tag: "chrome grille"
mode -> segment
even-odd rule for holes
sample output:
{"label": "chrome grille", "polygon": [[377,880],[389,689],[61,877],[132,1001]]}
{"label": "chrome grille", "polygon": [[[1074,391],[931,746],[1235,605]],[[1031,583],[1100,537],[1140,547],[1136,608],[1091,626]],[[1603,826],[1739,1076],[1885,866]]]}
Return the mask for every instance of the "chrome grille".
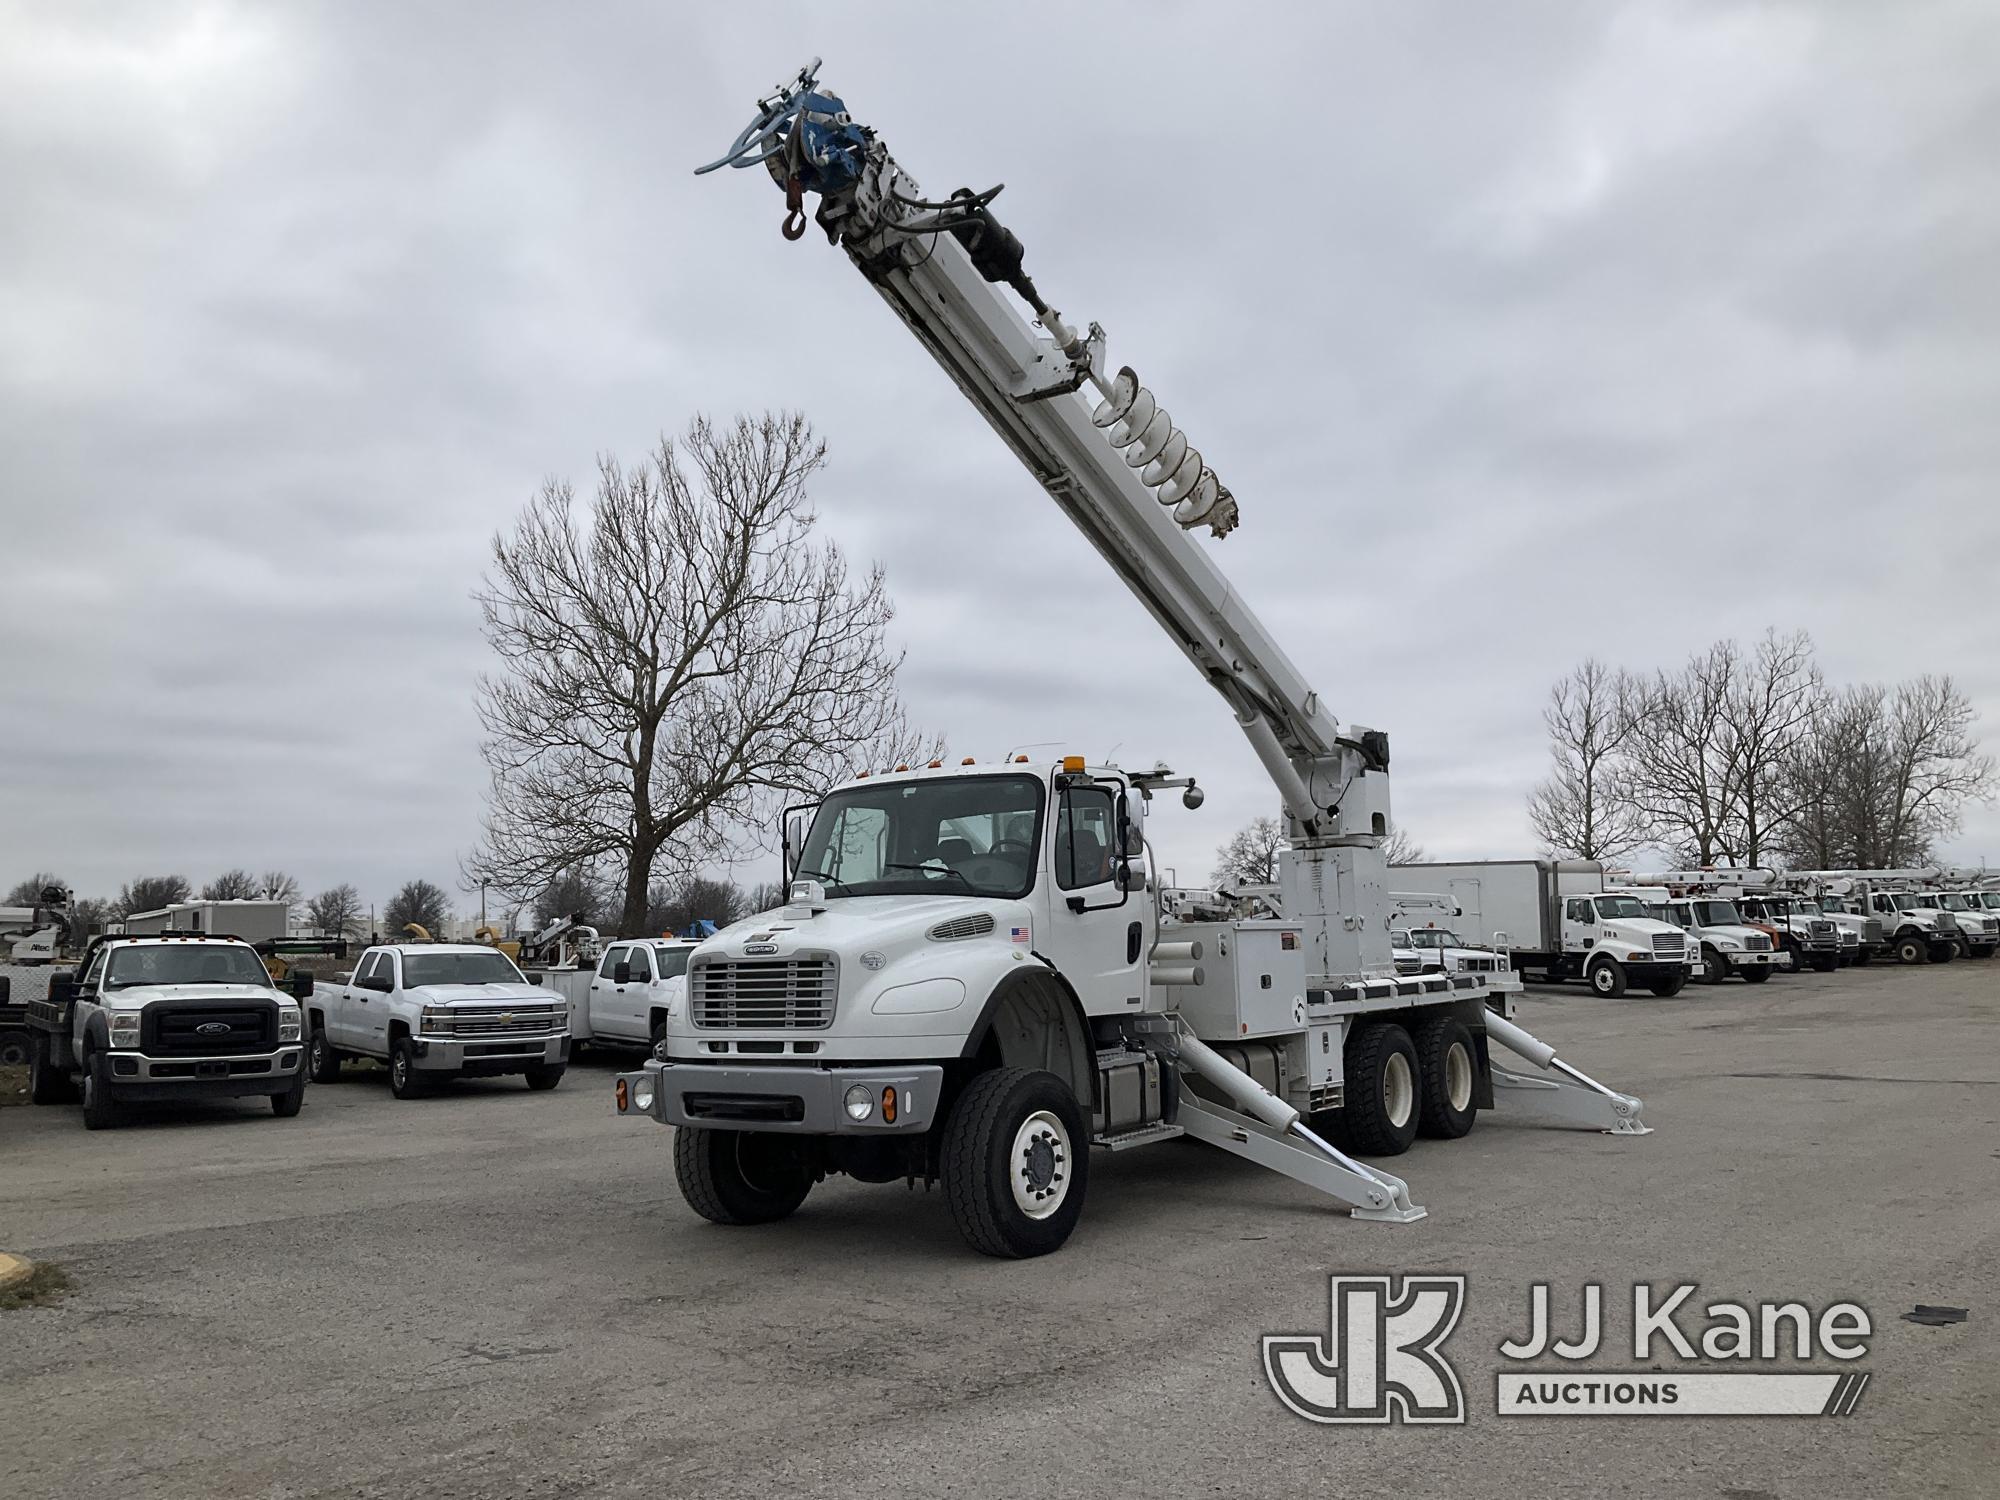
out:
{"label": "chrome grille", "polygon": [[1882,943],[1885,937],[1883,925],[1879,919],[1870,918],[1866,920],[1864,927],[1865,940],[1873,946]]}
{"label": "chrome grille", "polygon": [[1495,960],[1491,958],[1467,958],[1459,961],[1458,967],[1461,972],[1493,972],[1496,968]]}
{"label": "chrome grille", "polygon": [[704,959],[690,970],[691,1016],[696,1027],[706,1029],[823,1029],[831,1024],[837,990],[837,963],[830,954],[801,954],[786,959]]}
{"label": "chrome grille", "polygon": [[935,941],[951,941],[971,938],[991,933],[995,927],[995,920],[990,912],[980,912],[952,919],[936,925],[929,930],[928,937]]}
{"label": "chrome grille", "polygon": [[1651,950],[1656,954],[1671,954],[1677,956],[1683,956],[1685,952],[1685,935],[1679,932],[1654,934]]}
{"label": "chrome grille", "polygon": [[561,1029],[565,1014],[562,1009],[538,1004],[518,1007],[487,1007],[451,1010],[448,1019],[430,1025],[429,1031],[460,1036],[515,1035],[544,1035]]}
{"label": "chrome grille", "polygon": [[1744,950],[1748,952],[1770,952],[1772,945],[1769,937],[1761,934],[1750,934],[1744,940]]}
{"label": "chrome grille", "polygon": [[1822,920],[1812,920],[1809,924],[1809,931],[1814,938],[1831,938],[1835,936],[1834,924],[1830,921]]}

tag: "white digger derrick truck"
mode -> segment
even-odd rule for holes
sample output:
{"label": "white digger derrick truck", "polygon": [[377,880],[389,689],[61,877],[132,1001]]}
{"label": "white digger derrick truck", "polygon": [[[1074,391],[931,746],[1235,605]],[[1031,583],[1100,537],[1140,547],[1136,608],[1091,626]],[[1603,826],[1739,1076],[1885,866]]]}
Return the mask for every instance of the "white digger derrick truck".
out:
{"label": "white digger derrick truck", "polygon": [[[1248,916],[1223,897],[1164,910],[1141,829],[1148,802],[1167,787],[1200,804],[1192,778],[1062,760],[933,764],[858,776],[786,818],[787,906],[724,929],[690,957],[687,1002],[647,1067],[613,1080],[618,1111],[675,1126],[675,1173],[689,1206],[717,1223],[782,1219],[825,1174],[940,1183],[961,1233],[980,1252],[1021,1257],[1059,1248],[1082,1212],[1091,1146],[1119,1150],[1187,1134],[1325,1192],[1359,1218],[1404,1222],[1423,1216],[1402,1180],[1353,1156],[1398,1154],[1417,1132],[1462,1136],[1499,1088],[1557,1123],[1643,1135],[1639,1101],[1594,1082],[1507,1018],[1481,975],[1394,976],[1382,852],[1388,809],[1386,735],[1338,723],[1190,535],[1201,524],[1220,537],[1236,523],[1236,502],[1131,372],[1107,367],[1101,329],[1078,335],[1033,289],[1017,241],[991,215],[992,191],[932,201],[815,80],[817,62],[768,98],[720,165],[766,165],[788,196],[787,238],[804,234],[807,193],[818,195],[816,218],[1232,710],[1286,808],[1289,844],[1276,897]],[[1495,1042],[1531,1065],[1518,1075],[1493,1063]]]}

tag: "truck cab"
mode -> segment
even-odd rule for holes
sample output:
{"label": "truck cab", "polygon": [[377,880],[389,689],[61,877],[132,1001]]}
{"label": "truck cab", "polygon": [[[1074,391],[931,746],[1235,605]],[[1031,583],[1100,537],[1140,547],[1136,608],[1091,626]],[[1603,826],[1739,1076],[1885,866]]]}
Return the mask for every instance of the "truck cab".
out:
{"label": "truck cab", "polygon": [[364,951],[352,973],[315,986],[311,1000],[311,1071],[315,1082],[335,1082],[343,1059],[368,1058],[388,1064],[391,1093],[401,1100],[420,1095],[452,1077],[522,1074],[531,1090],[553,1089],[564,1075],[570,1044],[564,1000],[558,994],[530,983],[504,953],[484,944],[419,943],[374,946]]}
{"label": "truck cab", "polygon": [[1393,929],[1395,963],[1398,974],[1451,973],[1477,973],[1483,975],[1491,987],[1502,993],[1518,993],[1523,987],[1506,954],[1469,945],[1453,930],[1430,925]]}
{"label": "truck cab", "polygon": [[86,950],[80,971],[53,972],[46,996],[30,1004],[30,1098],[37,1104],[58,1104],[80,1095],[85,1126],[94,1130],[116,1123],[129,1103],[222,1097],[267,1097],[279,1118],[298,1114],[306,1084],[301,996],[312,980],[301,975],[292,994],[276,988],[251,945],[225,936],[163,934],[99,938]]}
{"label": "truck cab", "polygon": [[1973,958],[1990,958],[2000,946],[2000,917],[1988,912],[1982,903],[1977,904],[1963,892],[1935,890],[1921,893],[1929,902],[1931,909],[1948,913],[1955,923],[1960,955]]}
{"label": "truck cab", "polygon": [[1712,986],[1734,975],[1752,984],[1768,981],[1780,958],[1770,934],[1747,924],[1731,900],[1697,896],[1672,898],[1648,907],[1655,915],[1682,928],[1698,946],[1701,979]]}
{"label": "truck cab", "polygon": [[1572,894],[1561,899],[1560,932],[1563,955],[1569,971],[1582,973],[1595,993],[1611,999],[1624,994],[1629,984],[1637,984],[1664,998],[1680,993],[1695,957],[1682,928],[1651,915],[1642,896],[1618,891],[1602,891],[1590,894]]}
{"label": "truck cab", "polygon": [[1958,935],[1956,917],[1930,905],[1925,894],[1905,889],[1870,889],[1867,894],[1870,912],[1881,921],[1895,955],[1900,963],[1947,962],[1958,954]]}
{"label": "truck cab", "polygon": [[1829,892],[1819,892],[1804,900],[1803,907],[1833,921],[1841,933],[1842,961],[1864,966],[1888,954],[1891,949],[1883,921],[1867,912],[1865,901],[1857,897]]}
{"label": "truck cab", "polygon": [[1797,899],[1789,895],[1759,892],[1743,894],[1737,901],[1738,909],[1747,922],[1767,928],[1774,934],[1782,952],[1790,955],[1795,971],[1809,966],[1819,972],[1829,972],[1837,968],[1840,960],[1840,935],[1835,923],[1823,916],[1800,911]]}

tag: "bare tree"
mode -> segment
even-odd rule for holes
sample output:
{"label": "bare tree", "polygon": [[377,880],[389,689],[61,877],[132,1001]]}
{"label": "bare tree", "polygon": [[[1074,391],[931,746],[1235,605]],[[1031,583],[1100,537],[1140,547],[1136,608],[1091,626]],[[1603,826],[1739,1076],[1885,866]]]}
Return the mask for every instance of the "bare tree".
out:
{"label": "bare tree", "polygon": [[113,915],[112,903],[98,898],[76,898],[71,903],[69,913],[72,926],[72,944],[80,944],[82,939],[102,932]]}
{"label": "bare tree", "polygon": [[324,890],[306,903],[305,910],[308,923],[323,936],[350,940],[359,935],[363,908],[358,891],[352,884],[342,883]]}
{"label": "bare tree", "polygon": [[1972,731],[1976,713],[1949,676],[1925,676],[1900,684],[1889,700],[1883,736],[1888,785],[1879,805],[1879,844],[1871,850],[1885,867],[1893,868],[1927,859],[1934,844],[1958,829],[1966,802],[1990,800],[1995,790],[1993,757],[1982,753]]}
{"label": "bare tree", "polygon": [[1239,885],[1275,883],[1278,878],[1280,853],[1287,847],[1284,825],[1277,817],[1265,816],[1257,818],[1234,834],[1217,849],[1217,864],[1211,878],[1215,884],[1226,888]]}
{"label": "bare tree", "polygon": [[532,905],[537,929],[544,928],[562,918],[570,918],[584,925],[599,926],[606,895],[604,882],[583,866],[572,866],[560,872],[538,895]]}
{"label": "bare tree", "polygon": [[436,935],[448,917],[448,896],[442,888],[426,880],[418,879],[406,883],[388,903],[384,911],[384,927],[390,934],[400,937],[407,925],[418,925]]}
{"label": "bare tree", "polygon": [[51,887],[66,887],[66,883],[53,874],[39,871],[15,884],[0,903],[9,906],[33,906],[41,904],[44,891]]}
{"label": "bare tree", "polygon": [[1387,822],[1387,835],[1380,849],[1384,863],[1391,866],[1416,863],[1425,860],[1425,849],[1403,828],[1392,819]]}
{"label": "bare tree", "polygon": [[1870,841],[1864,830],[1881,798],[1885,767],[1879,732],[1885,713],[1887,690],[1875,685],[1862,685],[1824,694],[1817,700],[1805,733],[1792,749],[1783,768],[1789,814],[1775,841],[1790,866],[1819,869],[1860,867],[1860,849]]}
{"label": "bare tree", "polygon": [[1550,738],[1551,774],[1530,793],[1529,818],[1536,837],[1553,854],[1593,860],[1613,859],[1643,846],[1647,840],[1646,822],[1631,798],[1625,753],[1640,721],[1641,687],[1627,674],[1590,657],[1553,686],[1542,716]]}
{"label": "bare tree", "polygon": [[288,912],[300,904],[302,893],[300,885],[296,878],[284,871],[265,871],[259,878],[257,894],[261,899],[284,902]]}
{"label": "bare tree", "polygon": [[753,886],[748,893],[745,915],[758,914],[774,910],[784,905],[788,898],[788,888],[783,881],[764,881]]}
{"label": "bare tree", "polygon": [[206,883],[200,891],[201,899],[211,901],[255,899],[261,895],[261,886],[256,877],[246,869],[237,868],[225,871]]}
{"label": "bare tree", "polygon": [[688,875],[670,882],[656,882],[649,901],[646,932],[666,934],[687,934],[701,920],[713,921],[718,927],[726,926],[755,910],[742,890],[732,882],[699,875]]}
{"label": "bare tree", "polygon": [[1789,822],[1796,809],[1791,799],[1796,789],[1789,773],[1826,692],[1810,638],[1803,630],[1782,638],[1769,629],[1753,652],[1741,665],[1723,699],[1721,759],[1734,767],[1735,803],[1729,811],[1729,844],[1747,866],[1760,867],[1769,853],[1774,832]]}
{"label": "bare tree", "polygon": [[1645,841],[1670,849],[1679,858],[1705,866],[1735,859],[1742,770],[1735,757],[1739,747],[1725,730],[1730,701],[1737,688],[1742,655],[1734,642],[1724,641],[1691,658],[1677,673],[1660,672],[1633,696],[1623,784],[1646,833]]}
{"label": "bare tree", "polygon": [[621,931],[640,931],[657,862],[665,856],[682,874],[726,853],[779,797],[815,795],[847,769],[908,752],[910,736],[894,683],[901,658],[884,640],[892,612],[879,568],[854,577],[836,545],[815,540],[806,484],[825,462],[825,448],[799,415],[770,416],[721,428],[696,418],[678,444],[667,440],[635,471],[602,460],[595,497],[581,519],[567,484],[548,483],[510,535],[494,538],[491,573],[478,596],[501,669],[478,690],[492,788],[482,843],[465,872],[514,893],[540,890],[566,868],[610,864],[622,885]]}
{"label": "bare tree", "polygon": [[116,915],[121,918],[140,912],[152,911],[186,901],[192,892],[188,879],[178,875],[139,877],[125,884],[114,904]]}

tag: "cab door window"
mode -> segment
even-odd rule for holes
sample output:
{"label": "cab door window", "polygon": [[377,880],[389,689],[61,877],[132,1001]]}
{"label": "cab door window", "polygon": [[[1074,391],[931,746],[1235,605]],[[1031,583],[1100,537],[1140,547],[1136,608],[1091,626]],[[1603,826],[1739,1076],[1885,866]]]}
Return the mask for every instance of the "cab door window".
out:
{"label": "cab door window", "polygon": [[641,945],[634,945],[629,951],[630,976],[631,982],[641,984],[649,983],[652,978],[652,971],[647,948]]}
{"label": "cab door window", "polygon": [[612,980],[618,963],[627,961],[628,948],[620,944],[607,949],[598,971],[598,977],[607,981]]}
{"label": "cab door window", "polygon": [[1055,864],[1058,887],[1067,890],[1085,888],[1111,880],[1116,846],[1115,806],[1111,790],[1097,786],[1072,787],[1062,798],[1055,833]]}
{"label": "cab door window", "polygon": [[1591,903],[1586,899],[1572,898],[1568,901],[1567,919],[1575,923],[1589,924],[1593,922]]}

